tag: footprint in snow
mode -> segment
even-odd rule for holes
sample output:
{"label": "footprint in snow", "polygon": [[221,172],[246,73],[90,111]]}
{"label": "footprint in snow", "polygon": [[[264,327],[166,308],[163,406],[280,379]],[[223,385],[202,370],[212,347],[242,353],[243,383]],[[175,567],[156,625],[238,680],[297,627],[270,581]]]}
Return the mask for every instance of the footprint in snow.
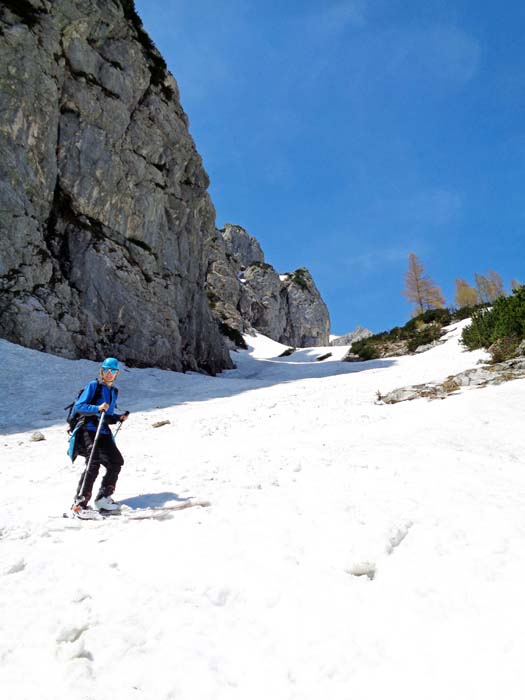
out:
{"label": "footprint in snow", "polygon": [[5,572],[6,576],[7,575],[18,573],[22,571],[26,568],[26,563],[24,559],[21,559],[15,563],[8,568]]}
{"label": "footprint in snow", "polygon": [[[387,555],[391,555],[395,550],[405,539],[413,525],[412,521],[408,520],[400,526],[392,528],[384,550]],[[347,573],[357,577],[366,576],[370,580],[374,580],[377,573],[377,565],[375,561],[367,559],[355,561],[346,569]]]}
{"label": "footprint in snow", "polygon": [[57,635],[56,640],[58,644],[66,643],[71,643],[77,641],[81,636],[85,632],[89,629],[89,625],[87,624],[76,626],[78,625],[65,625],[61,627]]}
{"label": "footprint in snow", "polygon": [[346,571],[353,576],[358,577],[367,576],[369,580],[373,580],[376,574],[376,565],[374,562],[366,560],[362,560],[353,563]]}
{"label": "footprint in snow", "polygon": [[226,588],[214,588],[206,592],[209,601],[214,605],[218,607],[222,607],[226,605],[230,597],[231,591]]}
{"label": "footprint in snow", "polygon": [[83,636],[89,629],[89,623],[79,624],[65,625],[60,628],[56,636],[57,650],[57,657],[69,664],[74,664],[73,669],[75,675],[88,676],[92,675],[91,663],[94,659],[92,653],[86,648]]}
{"label": "footprint in snow", "polygon": [[401,544],[408,534],[411,527],[413,526],[413,522],[409,520],[402,525],[398,527],[393,528],[386,546],[385,550],[388,555],[392,554],[397,547]]}

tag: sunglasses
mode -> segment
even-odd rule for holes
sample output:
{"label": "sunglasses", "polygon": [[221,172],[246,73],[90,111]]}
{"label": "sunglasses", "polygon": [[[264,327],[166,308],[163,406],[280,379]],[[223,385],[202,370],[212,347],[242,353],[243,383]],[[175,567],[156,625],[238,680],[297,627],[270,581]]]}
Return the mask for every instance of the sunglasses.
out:
{"label": "sunglasses", "polygon": [[118,369],[102,368],[102,371],[108,373],[115,374],[119,372],[119,370]]}

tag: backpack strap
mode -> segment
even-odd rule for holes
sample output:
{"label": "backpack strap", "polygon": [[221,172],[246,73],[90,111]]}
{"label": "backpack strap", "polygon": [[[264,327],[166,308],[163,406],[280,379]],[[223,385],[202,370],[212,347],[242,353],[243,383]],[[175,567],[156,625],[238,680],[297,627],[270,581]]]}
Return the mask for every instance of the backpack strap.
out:
{"label": "backpack strap", "polygon": [[[94,393],[90,401],[92,405],[97,405],[100,400],[101,402],[103,389],[104,384],[97,379],[97,385]],[[113,395],[115,395],[115,403],[118,396],[118,387],[109,387],[110,391],[110,403],[113,399]],[[85,417],[90,420],[96,420],[98,423],[99,416],[94,415]]]}
{"label": "backpack strap", "polygon": [[98,405],[98,401],[102,398],[102,388],[103,386],[101,382],[97,379],[97,385],[95,389],[95,391],[91,400],[92,405]]}

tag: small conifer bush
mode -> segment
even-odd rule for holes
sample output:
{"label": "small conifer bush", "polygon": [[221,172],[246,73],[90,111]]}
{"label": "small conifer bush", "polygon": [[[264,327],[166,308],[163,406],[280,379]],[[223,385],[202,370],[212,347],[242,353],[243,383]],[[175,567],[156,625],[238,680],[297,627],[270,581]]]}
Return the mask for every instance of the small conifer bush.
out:
{"label": "small conifer bush", "polygon": [[292,272],[291,278],[292,282],[298,286],[305,291],[309,290],[308,289],[308,280],[306,276],[309,272],[304,268],[298,268],[293,274]]}
{"label": "small conifer bush", "polygon": [[378,348],[371,338],[375,338],[378,336],[372,336],[369,338],[367,338],[354,342],[351,347],[351,353],[358,355],[361,360],[365,361],[379,358],[379,353]]}
{"label": "small conifer bush", "polygon": [[430,344],[439,339],[442,334],[442,329],[440,325],[434,323],[424,328],[421,331],[417,331],[408,341],[407,346],[408,352],[414,352],[421,346]]}
{"label": "small conifer bush", "polygon": [[511,296],[497,298],[494,302],[492,308],[481,308],[473,313],[471,324],[464,329],[462,335],[462,342],[469,349],[488,348],[496,344],[493,357],[498,357],[497,362],[511,357],[518,345],[525,337],[525,285],[514,290]]}

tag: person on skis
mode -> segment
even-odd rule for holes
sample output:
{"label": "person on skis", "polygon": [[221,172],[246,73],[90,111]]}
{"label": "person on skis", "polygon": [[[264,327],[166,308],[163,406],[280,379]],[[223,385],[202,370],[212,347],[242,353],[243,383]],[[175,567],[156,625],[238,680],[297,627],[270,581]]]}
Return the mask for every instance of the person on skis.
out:
{"label": "person on skis", "polygon": [[[120,371],[119,364],[116,358],[109,357],[104,360],[99,371],[99,378],[88,383],[75,402],[72,413],[83,417],[75,437],[76,451],[86,459],[86,467],[80,479],[72,508],[75,513],[88,509],[94,484],[99,473],[100,465],[104,466],[106,471],[94,502],[95,508],[102,511],[113,511],[119,508],[112,498],[124,460],[116,445],[108,425],[125,421],[130,413],[119,414],[115,412],[118,390],[114,385]],[[96,433],[100,420],[102,423],[91,461],[88,466],[88,461],[92,452]]]}

